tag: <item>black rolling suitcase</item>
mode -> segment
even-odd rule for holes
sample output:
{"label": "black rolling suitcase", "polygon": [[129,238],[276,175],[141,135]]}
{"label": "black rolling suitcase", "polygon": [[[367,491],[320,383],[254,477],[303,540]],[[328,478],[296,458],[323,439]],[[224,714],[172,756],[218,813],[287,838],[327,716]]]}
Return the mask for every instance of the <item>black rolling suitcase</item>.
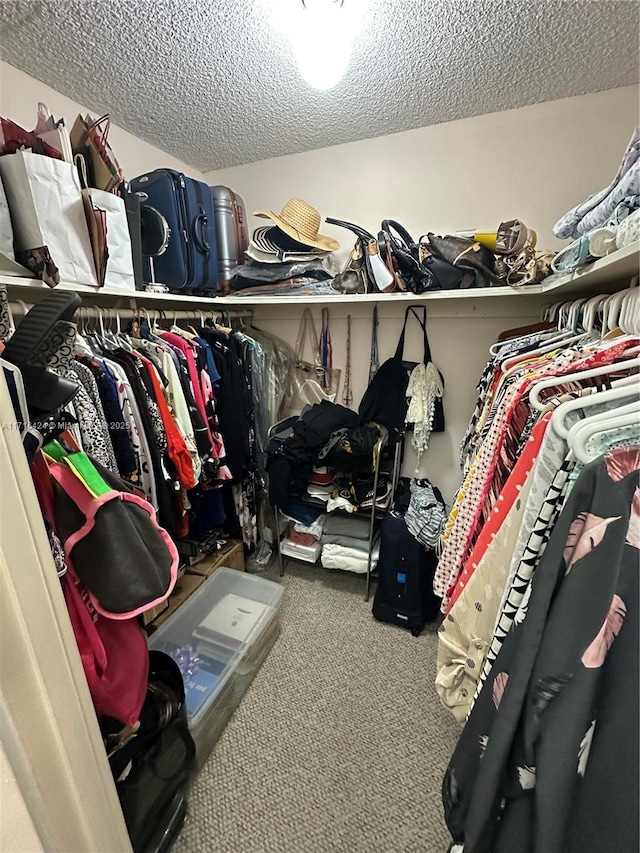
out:
{"label": "black rolling suitcase", "polygon": [[407,629],[415,636],[419,635],[427,623],[434,622],[438,617],[441,599],[434,595],[432,586],[437,560],[435,552],[428,550],[409,533],[403,516],[392,514],[386,517],[382,524],[378,573],[378,584],[372,608],[373,616],[379,621],[391,623]]}

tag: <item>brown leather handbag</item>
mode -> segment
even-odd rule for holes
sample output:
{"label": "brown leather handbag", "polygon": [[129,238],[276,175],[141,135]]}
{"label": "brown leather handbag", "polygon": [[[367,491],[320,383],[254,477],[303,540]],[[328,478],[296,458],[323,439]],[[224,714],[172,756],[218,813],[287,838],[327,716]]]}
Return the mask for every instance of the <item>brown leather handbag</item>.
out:
{"label": "brown leather handbag", "polygon": [[491,251],[477,242],[469,238],[449,235],[442,237],[429,232],[420,242],[425,242],[432,255],[466,271],[473,273],[475,277],[475,287],[485,287],[504,284],[504,280],[495,273],[495,258]]}

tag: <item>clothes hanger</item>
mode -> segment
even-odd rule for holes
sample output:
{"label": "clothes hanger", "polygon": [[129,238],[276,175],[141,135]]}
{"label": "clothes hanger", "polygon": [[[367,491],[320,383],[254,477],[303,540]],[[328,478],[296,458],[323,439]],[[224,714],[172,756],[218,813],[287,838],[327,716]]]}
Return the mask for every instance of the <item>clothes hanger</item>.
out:
{"label": "clothes hanger", "polygon": [[513,373],[511,369],[521,362],[550,352],[560,344],[563,348],[571,343],[577,343],[584,339],[587,330],[583,328],[580,332],[580,327],[585,299],[570,302],[558,303],[551,308],[558,308],[557,331],[556,335],[544,341],[543,345],[526,353],[511,354],[502,362],[501,367],[507,376]]}
{"label": "clothes hanger", "polygon": [[86,306],[83,311],[84,322],[83,323],[83,334],[87,346],[94,351],[99,348],[99,343],[95,331],[95,327],[91,325],[95,315],[92,313],[95,309],[89,306]]}
{"label": "clothes hanger", "polygon": [[605,319],[605,324],[608,331],[612,331],[617,328],[619,328],[619,320],[622,303],[626,295],[626,291],[620,291],[611,295],[606,302]]}
{"label": "clothes hanger", "polygon": [[637,374],[620,380],[616,387],[602,391],[595,390],[589,395],[562,403],[553,413],[553,430],[562,438],[566,439],[571,428],[566,425],[566,416],[571,411],[587,409],[591,406],[600,405],[604,403],[612,403],[612,411],[616,408],[614,401],[633,398],[640,400],[640,387]]}
{"label": "clothes hanger", "polygon": [[621,303],[619,318],[619,324],[623,331],[632,334],[636,334],[640,333],[640,292],[637,287],[626,291]]}
{"label": "clothes hanger", "polygon": [[545,408],[547,401],[542,402],[540,398],[540,392],[546,389],[585,379],[617,372],[635,367],[640,367],[640,358],[634,358],[620,361],[611,364],[557,376],[545,378],[533,385],[529,392],[529,401],[531,406],[536,410],[540,412]]}
{"label": "clothes hanger", "polygon": [[117,313],[115,308],[107,308],[106,311],[107,311],[108,325],[104,335],[104,348],[110,351],[120,346],[114,333],[112,327],[112,309],[113,311],[113,319],[117,318]]}
{"label": "clothes hanger", "polygon": [[634,399],[629,402],[615,406],[603,412],[596,414],[591,414],[575,423],[568,432],[567,437],[571,434],[575,437],[581,430],[597,426],[606,428],[610,423],[620,416],[636,412],[640,406],[640,399]]}
{"label": "clothes hanger", "polygon": [[589,440],[596,435],[613,431],[628,426],[638,426],[640,413],[640,403],[636,405],[622,408],[616,417],[611,418],[605,422],[596,422],[594,418],[592,423],[581,423],[575,425],[575,432],[570,431],[568,438],[569,446],[578,461],[586,464],[590,462],[591,458],[587,452],[586,446]]}
{"label": "clothes hanger", "polygon": [[[541,342],[548,342],[553,338],[559,335],[556,327],[549,329],[542,329],[530,332],[527,332],[508,338],[499,339],[489,347],[490,354],[495,357],[505,345],[517,343],[519,338],[526,339],[531,335],[537,334]],[[560,333],[563,335],[569,333]]]}
{"label": "clothes hanger", "polygon": [[558,322],[561,307],[567,303],[560,300],[560,302],[554,303],[545,307],[543,311],[543,319],[548,322],[552,322],[556,324],[556,329]]}
{"label": "clothes hanger", "polygon": [[597,316],[598,310],[602,302],[607,299],[606,295],[599,294],[585,301],[583,308],[583,328],[591,336],[595,335],[600,336],[601,330],[596,328],[595,323]]}
{"label": "clothes hanger", "polygon": [[16,327],[12,309],[10,301],[7,300],[5,304],[8,318],[8,322],[7,335],[5,339],[5,342],[9,340],[15,331]]}
{"label": "clothes hanger", "polygon": [[501,363],[501,369],[505,378],[515,373],[523,362],[534,360],[539,357],[557,350],[563,350],[572,345],[578,343],[585,342],[588,338],[587,334],[583,332],[577,335],[572,335],[568,337],[547,343],[543,346],[529,352],[519,354],[516,356],[510,356]]}

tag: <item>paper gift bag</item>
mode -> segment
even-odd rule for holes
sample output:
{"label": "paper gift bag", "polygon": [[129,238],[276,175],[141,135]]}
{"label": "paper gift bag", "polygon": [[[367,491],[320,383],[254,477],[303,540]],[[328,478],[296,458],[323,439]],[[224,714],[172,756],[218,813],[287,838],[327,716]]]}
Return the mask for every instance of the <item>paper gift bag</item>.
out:
{"label": "paper gift bag", "polygon": [[104,283],[107,287],[131,291],[135,291],[135,282],[130,234],[124,200],[119,196],[91,188],[88,191],[95,208],[105,213],[106,219],[106,236],[107,256]]}
{"label": "paper gift bag", "polygon": [[0,157],[0,171],[10,210],[14,236],[15,259],[52,287],[62,280],[78,284],[98,286],[78,175],[73,164],[25,151]]}
{"label": "paper gift bag", "polygon": [[8,204],[6,197],[2,181],[0,178],[0,252],[12,261],[15,261],[13,242],[13,232]]}
{"label": "paper gift bag", "polygon": [[81,186],[99,285],[130,291],[135,290],[135,283],[131,241],[125,203],[121,197],[89,186],[85,158],[78,154],[74,159]]}
{"label": "paper gift bag", "polygon": [[106,191],[110,191],[118,186],[122,180],[122,173],[117,160],[108,142],[108,136],[110,125],[109,115],[105,115],[94,121],[89,114],[84,118],[79,114],[70,132],[70,141],[74,155],[81,154],[85,157],[89,174],[89,182],[92,187]]}
{"label": "paper gift bag", "polygon": [[40,102],[38,105],[38,113],[37,124],[34,132],[38,138],[42,140],[60,153],[65,161],[71,163],[73,160],[70,138],[63,119],[56,121],[45,103]]}
{"label": "paper gift bag", "polygon": [[26,277],[30,276],[30,271],[15,262],[13,242],[13,233],[9,209],[1,178],[0,181],[0,274]]}

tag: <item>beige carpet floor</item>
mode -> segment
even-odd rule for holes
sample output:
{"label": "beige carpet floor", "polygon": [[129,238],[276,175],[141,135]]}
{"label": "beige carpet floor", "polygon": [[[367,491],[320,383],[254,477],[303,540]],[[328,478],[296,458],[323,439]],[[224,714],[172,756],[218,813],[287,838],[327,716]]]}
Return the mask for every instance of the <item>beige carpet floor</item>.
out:
{"label": "beige carpet floor", "polygon": [[436,633],[428,630],[417,639],[401,629],[375,622],[364,599],[364,578],[330,572],[290,561],[285,575],[281,635],[196,780],[190,796],[188,820],[174,848],[177,853],[413,853],[445,853],[450,839],[443,823],[440,790],[443,773],[458,736],[459,726],[440,704],[433,685],[436,648]]}

